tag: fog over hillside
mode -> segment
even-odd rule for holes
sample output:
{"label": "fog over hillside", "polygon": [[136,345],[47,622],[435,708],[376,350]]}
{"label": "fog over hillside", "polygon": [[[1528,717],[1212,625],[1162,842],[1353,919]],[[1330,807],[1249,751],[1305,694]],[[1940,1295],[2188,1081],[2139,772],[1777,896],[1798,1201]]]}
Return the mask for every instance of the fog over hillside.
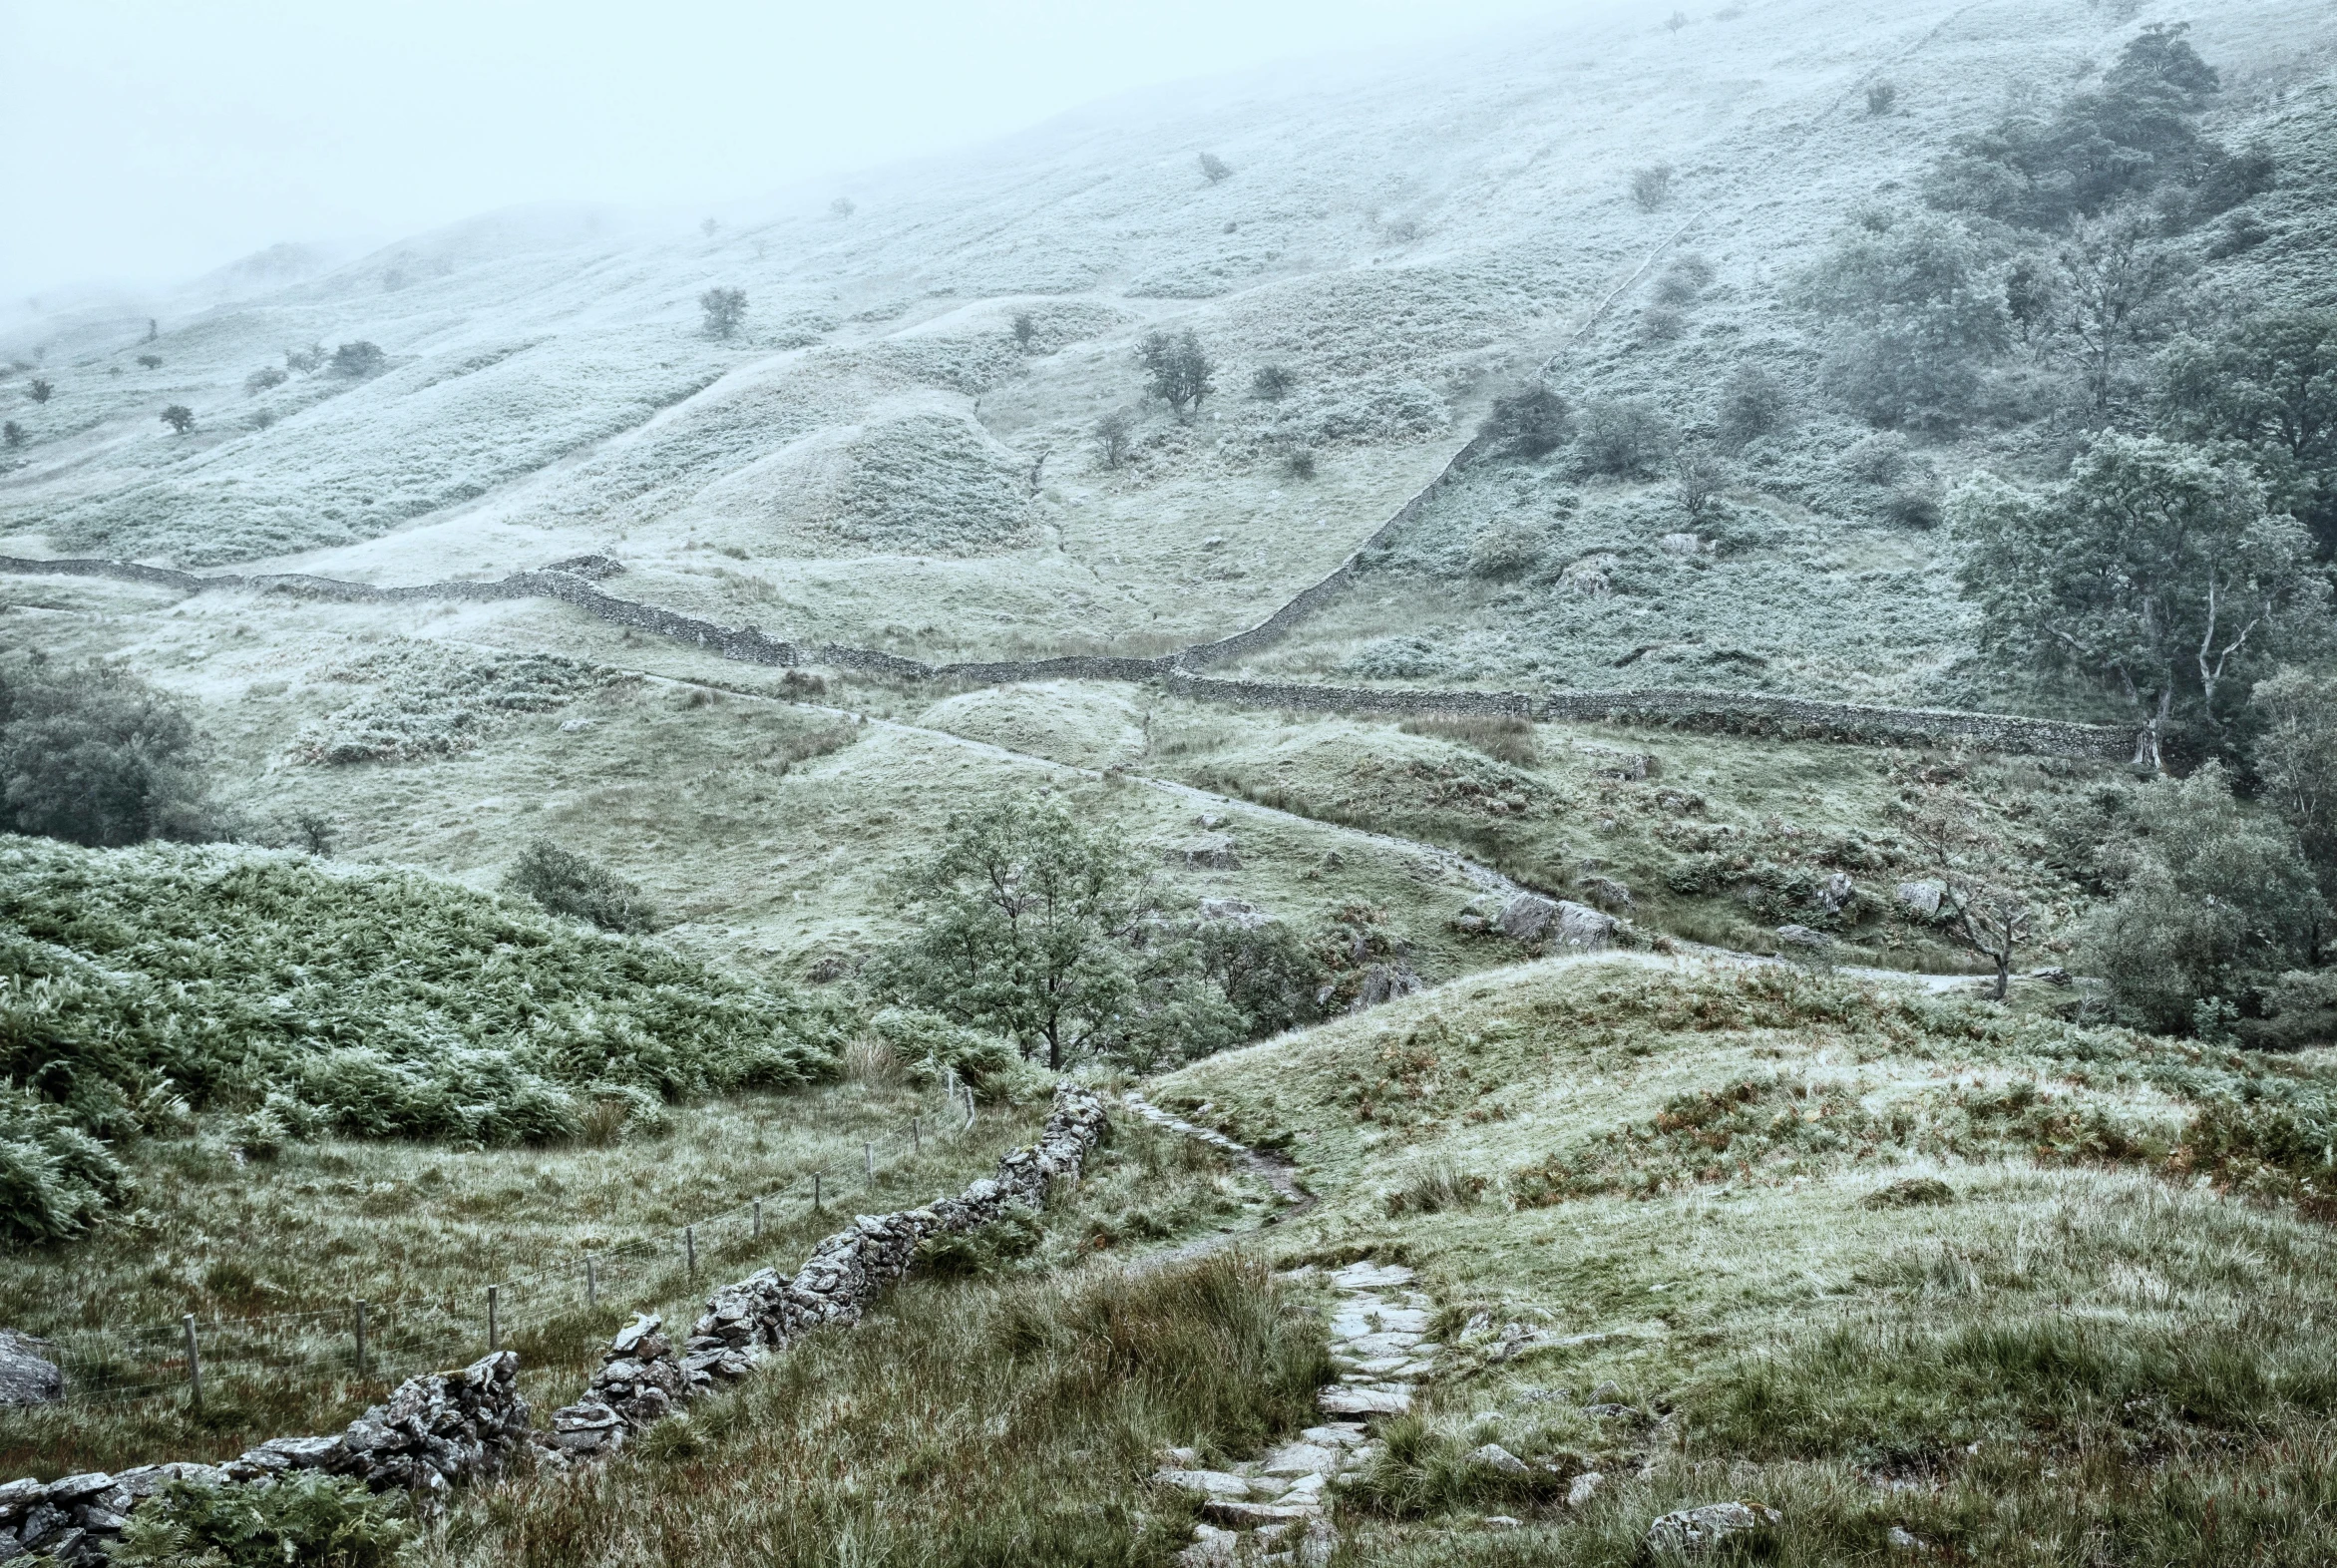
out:
{"label": "fog over hillside", "polygon": [[[225,196],[162,240],[194,195],[14,242],[0,275],[124,252],[0,311],[0,1558],[375,1568],[755,1563],[1483,1565],[1720,1561],[2320,1565],[2336,1532],[2337,1336],[2328,1332],[2337,1090],[2337,15],[2324,0],[1707,0],[1701,5],[1204,7],[1112,20],[1041,0],[738,17],[698,35],[591,8],[554,27],[520,1],[470,17],[276,16],[266,36],[158,16],[131,62],[181,54],[167,89],[27,186],[151,193],[168,170]],[[63,63],[11,105],[36,123],[116,70],[82,19],[0,12]],[[250,83],[355,57],[332,114]],[[202,247],[283,214],[317,221],[221,266]],[[390,82],[429,105],[400,169]]]}

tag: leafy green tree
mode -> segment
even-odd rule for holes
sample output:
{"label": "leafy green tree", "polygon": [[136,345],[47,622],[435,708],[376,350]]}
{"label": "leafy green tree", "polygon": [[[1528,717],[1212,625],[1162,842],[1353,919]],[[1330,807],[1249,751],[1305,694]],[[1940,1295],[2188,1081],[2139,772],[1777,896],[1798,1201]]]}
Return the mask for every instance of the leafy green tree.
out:
{"label": "leafy green tree", "polygon": [[1671,457],[1675,443],[1673,431],[1653,405],[1634,399],[1606,399],[1587,404],[1580,421],[1576,449],[1581,466],[1589,473],[1634,478],[1652,477]]}
{"label": "leafy green tree", "polygon": [[1760,436],[1779,430],[1789,421],[1791,410],[1790,399],[1781,381],[1757,365],[1743,363],[1734,368],[1722,386],[1716,413],[1720,436],[1730,446],[1740,448]]}
{"label": "leafy green tree", "polygon": [[210,837],[197,733],[178,706],[124,671],[95,663],[80,668],[0,676],[0,828],[98,847],[133,844],[156,838]]}
{"label": "leafy green tree", "polygon": [[2161,364],[2160,419],[2169,434],[2194,443],[2231,442],[2244,446],[2267,484],[2273,503],[2292,512],[2312,530],[2323,559],[2337,555],[2337,309],[2322,308],[2255,313],[2213,340],[2179,339],[2166,353]]}
{"label": "leafy green tree", "polygon": [[1079,818],[1061,803],[1009,799],[952,820],[942,846],[902,880],[917,934],[879,966],[879,985],[963,1023],[992,1030],[1013,1039],[1027,1057],[1042,1053],[1052,1070],[1080,1055],[1115,1050],[1134,1034],[1146,978],[1142,938],[1156,907],[1153,886],[1128,842],[1104,826]]}
{"label": "leafy green tree", "polygon": [[1157,330],[1147,334],[1139,346],[1138,359],[1148,378],[1148,390],[1168,404],[1181,417],[1189,405],[1197,413],[1207,393],[1214,388],[1215,361],[1207,354],[1194,331],[1188,328],[1176,335]]}
{"label": "leafy green tree", "polygon": [[193,429],[195,423],[195,414],[185,404],[173,404],[166,407],[160,415],[161,421],[169,425],[176,434],[184,435]]}
{"label": "leafy green tree", "polygon": [[2276,810],[2298,835],[2300,846],[2328,899],[2337,904],[2337,673],[2286,667],[2256,684],[2250,701],[2258,725],[2250,753],[2264,803]]}
{"label": "leafy green tree", "polygon": [[2294,519],[2267,514],[2262,488],[2243,465],[2215,462],[2203,451],[2161,439],[2102,436],[2078,459],[2067,482],[2048,494],[2024,493],[1990,475],[1963,487],[1950,506],[1953,526],[1968,548],[1959,572],[1964,593],[1982,610],[1981,648],[2013,667],[2057,672],[2095,684],[2124,700],[2139,724],[2137,766],[2161,767],[2176,721],[2201,724],[2219,741],[2257,673],[2323,634],[2328,585],[2311,567],[2309,539]]}
{"label": "leafy green tree", "polygon": [[2142,346],[2163,335],[2177,287],[2190,268],[2184,253],[2158,239],[2155,222],[2141,213],[2125,212],[2097,220],[2080,220],[2056,256],[2063,281],[2059,294],[2065,308],[2060,322],[2076,349],[2081,379],[2092,407],[2099,413],[2109,411],[2128,379],[2129,368]]}
{"label": "leafy green tree", "polygon": [[2219,764],[2209,763],[2184,781],[2160,780],[2141,792],[2134,809],[2142,832],[2133,873],[2117,900],[2097,914],[2086,935],[2085,959],[2109,983],[2112,1001],[2122,1015],[2148,1028],[2179,1032],[2223,1009],[2258,1010],[2263,990],[2310,958],[2327,911],[2293,834],[2277,817],[2235,802]]}
{"label": "leafy green tree", "polygon": [[1958,221],[1936,216],[1875,213],[1839,235],[1825,256],[1798,281],[1793,297],[1831,324],[1822,375],[1827,389],[1867,421],[1881,427],[1956,427],[1969,417],[1981,391],[1980,367],[2007,347],[2010,340],[2004,293],[1988,249]]}

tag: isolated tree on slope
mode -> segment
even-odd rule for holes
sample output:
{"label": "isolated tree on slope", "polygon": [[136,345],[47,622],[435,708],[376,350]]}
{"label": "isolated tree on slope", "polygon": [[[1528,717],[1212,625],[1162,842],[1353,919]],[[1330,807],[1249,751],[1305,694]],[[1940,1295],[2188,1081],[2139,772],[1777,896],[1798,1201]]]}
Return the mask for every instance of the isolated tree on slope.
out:
{"label": "isolated tree on slope", "polygon": [[161,412],[160,419],[171,427],[175,433],[183,435],[191,431],[195,422],[195,416],[191,408],[183,404],[171,404]]}
{"label": "isolated tree on slope", "polygon": [[1159,330],[1147,334],[1138,348],[1138,360],[1148,376],[1148,391],[1169,404],[1172,410],[1182,417],[1188,406],[1197,413],[1207,393],[1214,388],[1215,361],[1206,353],[1193,329],[1187,329],[1174,335]]}
{"label": "isolated tree on slope", "polygon": [[2262,488],[2243,465],[2213,462],[2203,451],[2156,439],[2107,435],[2080,457],[2068,481],[2047,496],[2022,492],[1990,476],[1965,486],[1951,504],[1953,526],[1969,548],[1959,574],[1964,591],[1982,610],[1981,647],[2011,665],[2061,671],[2104,687],[2128,703],[2140,728],[2136,763],[2159,769],[2176,720],[2194,718],[2219,735],[2260,669],[2319,636],[2329,585],[2311,570],[2309,539],[2293,518],[2267,515]]}
{"label": "isolated tree on slope", "polygon": [[747,307],[747,299],[743,289],[714,287],[701,294],[699,301],[704,319],[704,330],[708,336],[726,339],[734,335],[741,324]]}

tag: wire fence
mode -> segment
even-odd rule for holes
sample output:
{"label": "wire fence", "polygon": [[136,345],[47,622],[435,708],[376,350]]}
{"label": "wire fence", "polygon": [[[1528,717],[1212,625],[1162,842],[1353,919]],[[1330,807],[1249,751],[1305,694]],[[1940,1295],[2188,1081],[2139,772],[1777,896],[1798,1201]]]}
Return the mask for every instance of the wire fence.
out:
{"label": "wire fence", "polygon": [[858,1160],[816,1167],[725,1210],[452,1293],[250,1317],[187,1316],[174,1323],[57,1331],[42,1354],[63,1371],[66,1403],[115,1404],[180,1395],[200,1407],[204,1389],[260,1381],[287,1383],[320,1380],[392,1383],[414,1374],[464,1364],[488,1352],[527,1342],[541,1361],[585,1353],[591,1318],[697,1288],[716,1265],[733,1265],[769,1236],[874,1187],[879,1170],[938,1141],[955,1142],[974,1126],[974,1100],[952,1077],[942,1118],[916,1117],[863,1141]]}

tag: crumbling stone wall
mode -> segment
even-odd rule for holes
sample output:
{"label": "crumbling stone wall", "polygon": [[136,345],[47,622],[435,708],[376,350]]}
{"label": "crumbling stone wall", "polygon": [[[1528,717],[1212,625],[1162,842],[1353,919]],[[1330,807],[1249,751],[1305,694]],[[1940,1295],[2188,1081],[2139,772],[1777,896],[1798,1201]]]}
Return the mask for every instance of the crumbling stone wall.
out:
{"label": "crumbling stone wall", "polygon": [[716,1291],[678,1349],[657,1316],[643,1315],[613,1339],[582,1399],[553,1413],[551,1430],[536,1439],[553,1453],[567,1457],[606,1452],[704,1392],[745,1377],[759,1360],[820,1327],[856,1322],[883,1292],[909,1272],[921,1241],[936,1234],[973,1229],[1000,1218],[1014,1205],[1038,1205],[1056,1179],[1076,1179],[1088,1153],[1104,1136],[1104,1105],[1092,1090],[1061,1084],[1038,1142],[1003,1156],[994,1175],[917,1209],[857,1218],[850,1228],[825,1238],[792,1279],[768,1268]]}
{"label": "crumbling stone wall", "polygon": [[0,1562],[30,1553],[65,1562],[98,1562],[108,1543],[119,1538],[136,1510],[176,1480],[212,1485],[263,1483],[292,1470],[312,1470],[356,1478],[374,1492],[402,1491],[432,1501],[452,1487],[497,1473],[529,1433],[531,1410],[517,1388],[518,1357],[502,1351],[461,1370],[412,1377],[336,1435],[271,1439],[222,1464],[173,1463],[147,1465],[116,1473],[88,1472],[44,1483],[27,1477],[0,1486]]}

